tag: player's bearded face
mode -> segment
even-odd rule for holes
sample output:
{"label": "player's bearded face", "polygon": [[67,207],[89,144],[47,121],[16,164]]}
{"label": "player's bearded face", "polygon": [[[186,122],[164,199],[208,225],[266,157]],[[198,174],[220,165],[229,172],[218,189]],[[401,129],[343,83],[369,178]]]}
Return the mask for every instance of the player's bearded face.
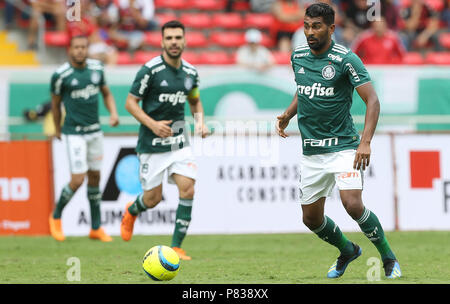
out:
{"label": "player's bearded face", "polygon": [[167,28],[164,30],[162,42],[162,47],[165,53],[171,58],[175,59],[180,58],[185,46],[185,40],[184,33],[182,28]]}
{"label": "player's bearded face", "polygon": [[304,20],[304,32],[307,39],[308,46],[313,50],[321,50],[327,43],[331,39],[331,35],[333,32],[334,25],[328,26],[324,23],[321,17],[315,17],[313,18],[306,16]]}
{"label": "player's bearded face", "polygon": [[73,40],[69,50],[69,54],[73,62],[77,64],[83,64],[85,61],[88,55],[88,40],[85,38],[78,38]]}

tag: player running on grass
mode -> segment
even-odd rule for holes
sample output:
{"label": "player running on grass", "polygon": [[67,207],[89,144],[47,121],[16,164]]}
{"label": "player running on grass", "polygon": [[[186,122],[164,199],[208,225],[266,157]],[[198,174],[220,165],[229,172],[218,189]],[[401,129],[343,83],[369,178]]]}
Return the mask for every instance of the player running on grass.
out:
{"label": "player running on grass", "polygon": [[[285,112],[277,118],[277,131],[282,138],[288,136],[284,131],[293,115],[297,114],[299,127],[303,143],[303,154],[301,162],[300,199],[302,207],[304,224],[322,239],[340,250],[340,255],[328,271],[328,278],[337,278],[343,275],[348,264],[362,254],[361,248],[347,239],[336,224],[324,212],[325,198],[330,195],[333,188],[337,184],[343,205],[347,212],[358,224],[363,232],[376,247],[382,257],[386,278],[396,278],[402,276],[399,264],[387,241],[380,223],[376,215],[365,207],[362,201],[363,171],[369,164],[371,151],[370,143],[375,131],[380,111],[379,101],[367,71],[358,56],[346,48],[334,42],[331,38],[335,28],[334,21],[334,10],[326,3],[316,3],[305,9],[304,28],[307,44],[298,46],[292,53],[291,60],[297,86],[297,91],[292,102]],[[354,88],[367,106],[364,127],[361,140],[353,123],[350,112]]]}
{"label": "player running on grass", "polygon": [[[88,48],[88,39],[84,36],[76,36],[71,39],[69,50],[69,61],[57,69],[51,80],[52,106],[56,138],[62,139],[67,148],[68,157],[71,174],[71,181],[63,188],[54,210],[49,219],[50,230],[51,234],[56,240],[61,241],[65,239],[62,228],[61,219],[63,210],[83,182],[87,174],[87,196],[90,204],[91,220],[91,230],[88,237],[106,242],[112,241],[111,237],[100,227],[101,221],[100,207],[101,195],[99,187],[101,163],[103,156],[103,134],[100,128],[98,103],[99,97],[99,92],[101,92],[106,107],[110,113],[110,126],[117,126],[119,122],[114,98],[105,82],[104,70],[103,65],[100,61],[87,58]],[[61,102],[64,103],[66,114],[63,125],[61,130]]]}
{"label": "player running on grass", "polygon": [[[139,195],[134,202],[128,203],[121,222],[121,236],[126,242],[131,239],[135,220],[138,214],[149,208],[153,208],[162,200],[162,183],[164,174],[167,170],[168,182],[177,184],[180,199],[176,213],[176,221],[171,246],[184,261],[191,259],[181,247],[191,220],[191,214],[194,195],[194,185],[196,177],[197,169],[188,140],[188,133],[184,130],[185,108],[185,102],[188,101],[191,111],[196,121],[196,131],[205,137],[209,131],[203,123],[204,112],[202,104],[199,98],[199,83],[197,69],[180,57],[185,47],[185,30],[184,25],[177,21],[170,21],[162,26],[162,55],[155,57],[142,66],[136,76],[126,101],[126,108],[140,123],[139,136],[136,150],[140,161],[140,177],[143,194]],[[142,99],[142,109],[138,104]]]}

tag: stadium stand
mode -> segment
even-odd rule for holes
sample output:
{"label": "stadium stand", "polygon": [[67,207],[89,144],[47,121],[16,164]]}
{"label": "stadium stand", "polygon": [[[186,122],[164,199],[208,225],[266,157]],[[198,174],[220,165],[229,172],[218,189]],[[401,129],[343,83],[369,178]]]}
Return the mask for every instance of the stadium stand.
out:
{"label": "stadium stand", "polygon": [[[258,28],[262,34],[261,44],[270,49],[273,54],[277,64],[289,64],[289,52],[278,49],[273,29],[275,18],[271,11],[258,11],[251,7],[250,1],[204,0],[154,0],[155,17],[159,25],[158,29],[148,30],[142,30],[144,35],[144,45],[134,51],[126,50],[127,45],[118,40],[114,40],[110,30],[114,24],[98,24],[101,35],[108,44],[118,49],[117,65],[141,64],[149,56],[159,52],[161,36],[159,26],[170,20],[177,19],[186,25],[187,31],[186,36],[189,48],[184,55],[191,62],[197,64],[235,64],[235,53],[239,47],[245,44],[244,33],[248,28]],[[414,65],[421,64],[449,64],[450,44],[450,30],[448,26],[449,6],[448,1],[442,0],[420,0],[440,19],[440,27],[436,34],[438,45],[427,44],[425,48],[407,48],[405,55],[401,63]],[[51,18],[46,20],[43,30],[42,41],[47,51],[52,50],[64,53],[70,37],[68,30],[62,31],[56,30],[55,23]],[[1,43],[5,43],[9,30],[19,31],[25,38],[30,25],[29,17],[20,8],[25,6],[30,11],[29,0],[19,0],[21,6],[15,6],[13,12],[13,21],[2,34]],[[398,34],[401,34],[405,26],[403,18],[405,10],[409,9],[414,0],[402,0],[398,1],[385,1],[394,5],[395,10],[399,11]],[[85,0],[98,7],[114,7],[117,0]],[[40,50],[28,51],[20,54],[28,64],[36,64],[36,55]],[[339,10],[339,16],[345,16],[349,1],[333,2]],[[5,2],[11,0],[0,0],[0,11],[5,20],[6,15]],[[92,16],[94,23],[98,15],[94,16],[94,10],[89,7],[84,13]],[[2,55],[8,50],[15,50],[10,41],[2,50]],[[42,63],[53,63],[50,55]],[[15,62],[6,59],[1,61]],[[26,48],[22,48],[18,45],[17,50]],[[12,14],[10,9],[7,14]]]}

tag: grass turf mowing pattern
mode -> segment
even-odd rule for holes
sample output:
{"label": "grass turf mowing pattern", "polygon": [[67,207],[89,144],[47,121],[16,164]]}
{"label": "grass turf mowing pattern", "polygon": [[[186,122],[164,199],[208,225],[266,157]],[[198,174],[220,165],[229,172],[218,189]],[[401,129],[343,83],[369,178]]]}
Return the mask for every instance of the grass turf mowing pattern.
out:
{"label": "grass turf mowing pattern", "polygon": [[260,284],[283,283],[287,284],[346,283],[356,284],[375,283],[411,283],[450,284],[450,231],[428,232],[390,232],[386,233],[389,242],[399,261],[403,274],[402,278],[395,280],[384,279],[384,269],[380,269],[381,281],[369,282],[366,275],[371,265],[366,264],[370,257],[380,258],[376,249],[362,233],[346,233],[349,239],[359,244],[363,250],[363,255],[350,264],[342,278],[332,280],[326,278],[327,270],[339,254],[337,250],[312,234],[210,235],[190,235],[185,239],[183,248],[193,257],[193,261],[181,261],[180,272],[172,281],[161,283],[150,280],[142,270],[141,261],[146,251],[155,245],[170,244],[171,236],[134,236],[130,242],[124,242],[117,236],[112,243],[103,243],[91,240],[87,237],[67,237],[66,241],[61,243],[54,240],[50,237],[28,237],[10,236],[0,237],[0,283],[78,283],[67,280],[66,274],[72,265],[65,264],[70,257],[80,258],[81,270],[81,283],[88,284],[142,283],[151,284],[194,284],[198,283],[209,284],[255,283]]}

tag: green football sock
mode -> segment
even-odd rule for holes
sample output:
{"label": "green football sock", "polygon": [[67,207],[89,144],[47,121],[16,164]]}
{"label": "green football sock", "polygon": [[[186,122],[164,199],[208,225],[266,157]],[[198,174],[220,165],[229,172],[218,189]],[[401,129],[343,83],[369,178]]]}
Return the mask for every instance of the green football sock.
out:
{"label": "green football sock", "polygon": [[191,216],[193,200],[191,199],[186,199],[180,198],[180,199],[176,213],[175,227],[172,239],[171,247],[181,247],[181,244],[185,237],[187,232],[187,230],[191,220]]}
{"label": "green football sock", "polygon": [[62,191],[56,205],[55,209],[53,213],[53,218],[58,219],[60,219],[62,215],[62,212],[64,208],[68,203],[73,196],[75,192],[71,189],[69,185],[66,185],[62,190]]}
{"label": "green football sock", "polygon": [[136,216],[137,215],[142,212],[146,210],[147,208],[143,202],[142,198],[144,194],[140,194],[136,199],[132,205],[131,204],[128,210],[131,214]]}
{"label": "green football sock", "polygon": [[101,224],[101,214],[100,210],[101,194],[99,188],[99,187],[92,186],[88,186],[87,189],[87,194],[90,206],[91,218],[91,228],[95,230],[99,228]]}
{"label": "green football sock", "polygon": [[392,251],[386,238],[382,227],[376,215],[372,212],[366,208],[365,208],[362,216],[356,221],[367,238],[373,243],[379,252],[383,261],[386,259],[397,259]]}
{"label": "green football sock", "polygon": [[324,220],[320,227],[312,231],[320,237],[323,240],[339,249],[340,252],[344,255],[349,255],[353,254],[354,249],[353,245],[341,231],[339,227],[328,217],[324,215]]}

